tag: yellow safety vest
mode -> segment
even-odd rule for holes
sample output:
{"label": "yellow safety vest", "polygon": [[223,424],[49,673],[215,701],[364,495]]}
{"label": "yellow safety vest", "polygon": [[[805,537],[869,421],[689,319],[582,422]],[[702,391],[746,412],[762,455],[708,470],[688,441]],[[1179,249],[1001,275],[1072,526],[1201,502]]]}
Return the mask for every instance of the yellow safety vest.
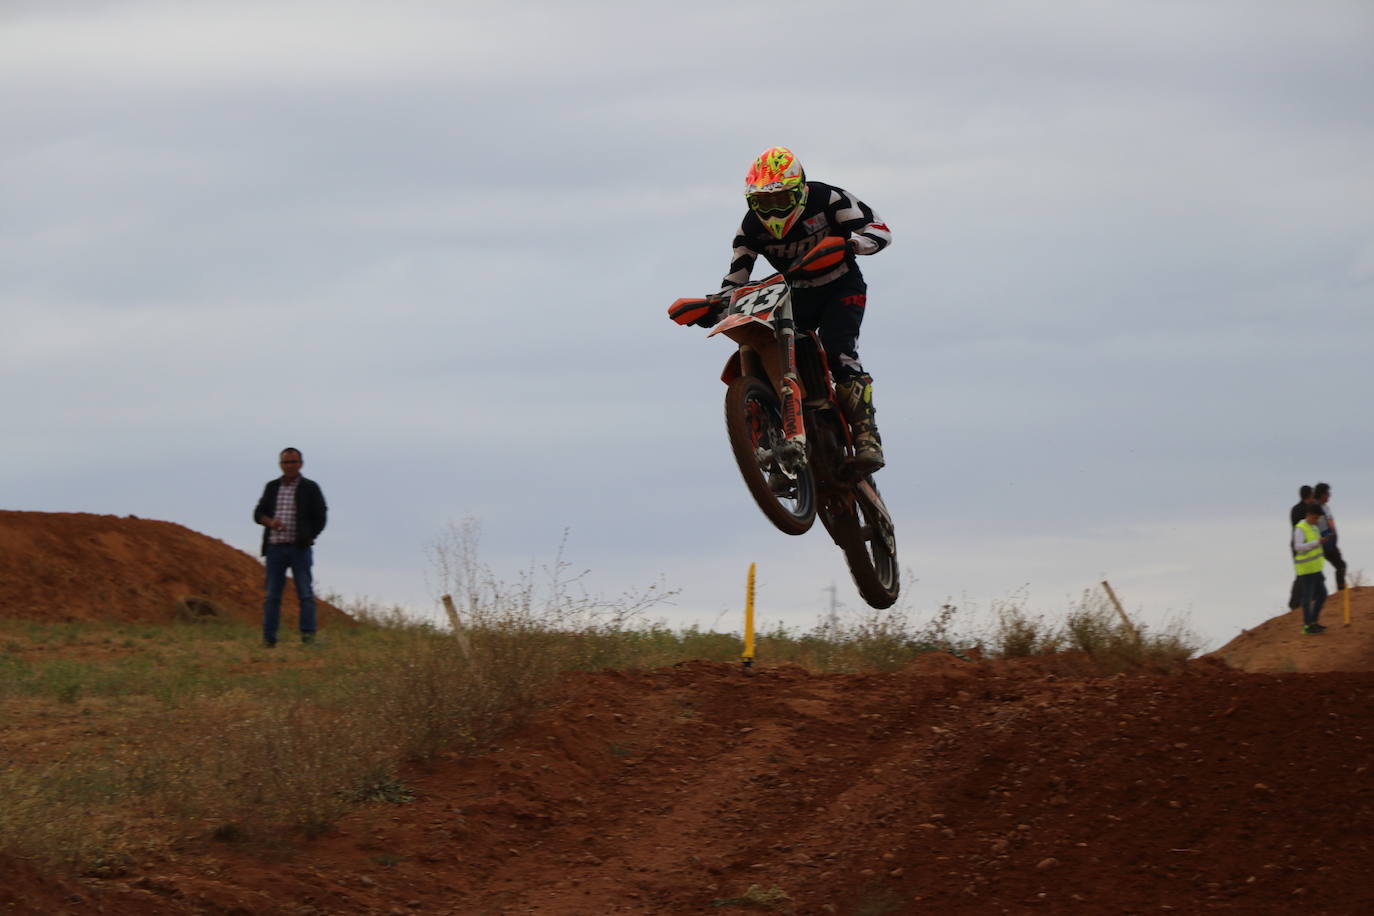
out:
{"label": "yellow safety vest", "polygon": [[[1318,542],[1315,547],[1294,556],[1296,575],[1302,575],[1321,572],[1323,568],[1324,556],[1322,545]],[[1296,529],[1303,532],[1305,542],[1318,540],[1320,535],[1316,528],[1304,520],[1296,525]]]}

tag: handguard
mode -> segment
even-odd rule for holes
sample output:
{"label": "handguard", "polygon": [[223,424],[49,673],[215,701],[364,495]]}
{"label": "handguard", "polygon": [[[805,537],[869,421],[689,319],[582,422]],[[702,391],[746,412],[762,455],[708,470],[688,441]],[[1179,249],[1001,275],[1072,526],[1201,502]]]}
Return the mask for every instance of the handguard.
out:
{"label": "handguard", "polygon": [[696,297],[694,298],[678,298],[668,309],[668,314],[673,321],[682,325],[694,324],[709,314],[714,308],[713,304],[706,298]]}
{"label": "handguard", "polygon": [[835,236],[829,236],[822,239],[809,251],[794,261],[787,271],[789,275],[801,277],[815,277],[827,272],[841,263],[848,254],[848,246],[845,239]]}
{"label": "handguard", "polygon": [[694,325],[710,327],[718,321],[727,303],[725,298],[720,294],[712,294],[705,297],[681,298],[677,300],[669,307],[668,312],[671,319],[680,325]]}

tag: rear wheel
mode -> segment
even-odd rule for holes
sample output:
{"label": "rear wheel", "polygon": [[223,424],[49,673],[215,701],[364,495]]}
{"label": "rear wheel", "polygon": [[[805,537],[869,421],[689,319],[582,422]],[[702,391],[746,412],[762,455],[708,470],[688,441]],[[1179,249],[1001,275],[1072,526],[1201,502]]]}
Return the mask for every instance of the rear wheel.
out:
{"label": "rear wheel", "polygon": [[869,481],[872,497],[864,487],[857,487],[823,511],[823,520],[832,537],[844,552],[847,564],[860,594],[870,606],[880,609],[890,607],[896,601],[900,591],[900,579],[895,540],[895,529],[880,502],[876,490]]}
{"label": "rear wheel", "polygon": [[815,487],[809,468],[805,465],[794,471],[788,471],[779,458],[780,448],[786,440],[777,397],[770,385],[755,377],[743,376],[732,381],[726,391],[725,416],[728,436],[739,470],[756,504],[775,527],[789,535],[801,535],[812,527],[816,513]]}

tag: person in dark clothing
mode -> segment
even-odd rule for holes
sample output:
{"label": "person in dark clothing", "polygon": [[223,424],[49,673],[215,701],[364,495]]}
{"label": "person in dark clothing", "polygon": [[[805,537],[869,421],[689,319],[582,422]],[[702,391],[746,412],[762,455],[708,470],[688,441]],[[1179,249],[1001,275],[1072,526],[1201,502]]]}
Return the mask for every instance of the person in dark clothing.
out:
{"label": "person in dark clothing", "polygon": [[1337,531],[1329,504],[1331,489],[1328,483],[1320,482],[1313,488],[1313,498],[1322,511],[1323,517],[1319,524],[1319,530],[1323,536],[1329,535],[1329,539],[1323,545],[1326,562],[1332,566],[1335,571],[1336,592],[1346,589],[1345,577],[1347,565],[1338,546]]}
{"label": "person in dark clothing", "polygon": [[1300,500],[1290,510],[1290,532],[1292,527],[1305,518],[1308,505],[1314,500],[1314,488],[1309,485],[1302,485],[1299,490]]}
{"label": "person in dark clothing", "polygon": [[313,643],[316,632],[316,603],[312,587],[313,543],[326,526],[327,508],[321,489],[317,483],[302,476],[303,456],[297,448],[285,448],[278,457],[283,475],[267,483],[253,513],[254,522],[263,526],[262,553],[265,559],[266,591],[263,608],[263,641],[266,648],[275,648],[280,620],[280,608],[287,572],[291,572],[299,604],[299,627],[302,643]]}
{"label": "person in dark clothing", "polygon": [[[1291,539],[1292,528],[1305,519],[1308,506],[1313,502],[1313,495],[1314,491],[1312,486],[1304,484],[1299,489],[1300,500],[1290,510],[1289,530],[1290,534],[1290,549],[1292,548]],[[1290,596],[1288,606],[1290,611],[1296,611],[1300,606],[1301,600],[1299,579],[1295,576],[1290,592]]]}

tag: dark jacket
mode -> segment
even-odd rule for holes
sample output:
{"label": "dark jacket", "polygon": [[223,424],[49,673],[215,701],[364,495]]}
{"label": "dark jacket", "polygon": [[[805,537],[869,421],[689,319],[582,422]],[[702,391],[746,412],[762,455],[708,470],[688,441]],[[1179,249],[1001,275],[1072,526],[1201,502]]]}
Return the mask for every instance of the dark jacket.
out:
{"label": "dark jacket", "polygon": [[[299,547],[310,547],[326,526],[327,507],[319,484],[302,476],[296,487],[296,513],[297,537],[295,544]],[[277,478],[267,483],[263,493],[253,512],[254,522],[261,525],[263,517],[274,517],[277,497],[282,479]],[[262,541],[262,554],[265,555],[271,531],[264,525]]]}

